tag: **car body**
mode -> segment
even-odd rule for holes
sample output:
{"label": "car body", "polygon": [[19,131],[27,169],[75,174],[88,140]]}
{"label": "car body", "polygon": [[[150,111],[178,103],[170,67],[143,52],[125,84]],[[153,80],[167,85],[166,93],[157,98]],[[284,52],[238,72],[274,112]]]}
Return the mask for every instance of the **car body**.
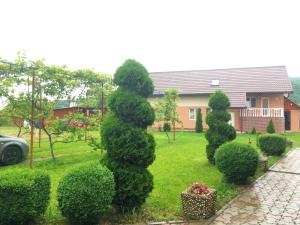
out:
{"label": "car body", "polygon": [[25,140],[20,138],[9,136],[4,135],[0,135],[0,163],[6,165],[15,164],[20,162],[25,159],[28,153],[29,149],[29,147]]}

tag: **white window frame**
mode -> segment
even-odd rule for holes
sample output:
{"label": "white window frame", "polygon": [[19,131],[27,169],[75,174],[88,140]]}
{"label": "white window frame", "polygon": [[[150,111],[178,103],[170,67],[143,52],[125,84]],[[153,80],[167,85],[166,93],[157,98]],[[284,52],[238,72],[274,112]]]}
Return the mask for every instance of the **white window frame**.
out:
{"label": "white window frame", "polygon": [[[247,97],[246,96],[247,107],[250,108],[256,108],[257,104],[257,97],[254,97],[251,96]],[[255,99],[255,103],[256,103],[255,107],[251,106],[252,99]],[[249,97],[250,101],[247,101],[247,100]]]}
{"label": "white window frame", "polygon": [[[196,120],[196,108],[189,108],[189,120]],[[194,118],[191,118],[191,114],[192,116],[191,111],[192,110],[194,110]]]}

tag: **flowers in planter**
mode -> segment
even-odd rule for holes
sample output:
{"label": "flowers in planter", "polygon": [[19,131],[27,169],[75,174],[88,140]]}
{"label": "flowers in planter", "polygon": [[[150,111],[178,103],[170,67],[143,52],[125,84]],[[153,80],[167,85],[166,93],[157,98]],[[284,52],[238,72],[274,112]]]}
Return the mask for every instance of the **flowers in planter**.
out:
{"label": "flowers in planter", "polygon": [[217,195],[217,194],[216,190],[209,188],[205,185],[197,182],[195,182],[185,191],[181,193],[181,198],[183,211],[186,216],[193,219],[205,219],[210,217],[215,214],[215,206]]}
{"label": "flowers in planter", "polygon": [[195,194],[203,195],[204,194],[208,194],[209,192],[208,187],[205,185],[198,182],[194,182],[191,187],[189,187],[187,191],[190,193]]}

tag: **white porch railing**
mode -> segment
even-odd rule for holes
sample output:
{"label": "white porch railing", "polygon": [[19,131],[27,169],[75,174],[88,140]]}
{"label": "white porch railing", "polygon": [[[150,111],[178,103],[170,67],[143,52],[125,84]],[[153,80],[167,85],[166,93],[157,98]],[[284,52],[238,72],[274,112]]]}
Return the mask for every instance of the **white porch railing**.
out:
{"label": "white porch railing", "polygon": [[240,116],[243,117],[284,117],[284,109],[282,108],[248,108],[244,109],[241,109],[240,112]]}

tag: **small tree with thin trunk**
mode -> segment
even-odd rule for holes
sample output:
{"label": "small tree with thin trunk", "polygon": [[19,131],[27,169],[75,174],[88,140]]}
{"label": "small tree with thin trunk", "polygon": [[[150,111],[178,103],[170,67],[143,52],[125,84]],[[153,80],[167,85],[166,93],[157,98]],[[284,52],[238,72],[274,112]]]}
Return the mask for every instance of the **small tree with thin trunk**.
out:
{"label": "small tree with thin trunk", "polygon": [[164,98],[160,101],[159,101],[155,107],[156,119],[158,122],[162,121],[164,122],[163,129],[166,134],[168,138],[168,141],[170,141],[168,133],[171,129],[171,124],[173,128],[173,139],[175,142],[175,134],[176,130],[175,127],[176,123],[181,123],[181,121],[178,115],[176,110],[177,106],[177,102],[179,97],[179,90],[175,89],[166,89],[164,93]]}
{"label": "small tree with thin trunk", "polygon": [[215,164],[215,157],[214,159],[215,152],[219,146],[228,141],[230,141],[236,138],[236,132],[234,128],[228,123],[230,120],[230,114],[226,111],[230,105],[230,102],[227,96],[221,91],[218,91],[210,96],[209,103],[209,107],[213,110],[207,114],[206,119],[206,123],[208,124],[209,128],[206,133],[205,136],[208,142],[206,149],[207,157],[210,163]]}
{"label": "small tree with thin trunk", "polygon": [[199,133],[203,132],[202,117],[201,109],[199,108],[197,108],[196,117],[196,125],[195,129],[197,133]]}

